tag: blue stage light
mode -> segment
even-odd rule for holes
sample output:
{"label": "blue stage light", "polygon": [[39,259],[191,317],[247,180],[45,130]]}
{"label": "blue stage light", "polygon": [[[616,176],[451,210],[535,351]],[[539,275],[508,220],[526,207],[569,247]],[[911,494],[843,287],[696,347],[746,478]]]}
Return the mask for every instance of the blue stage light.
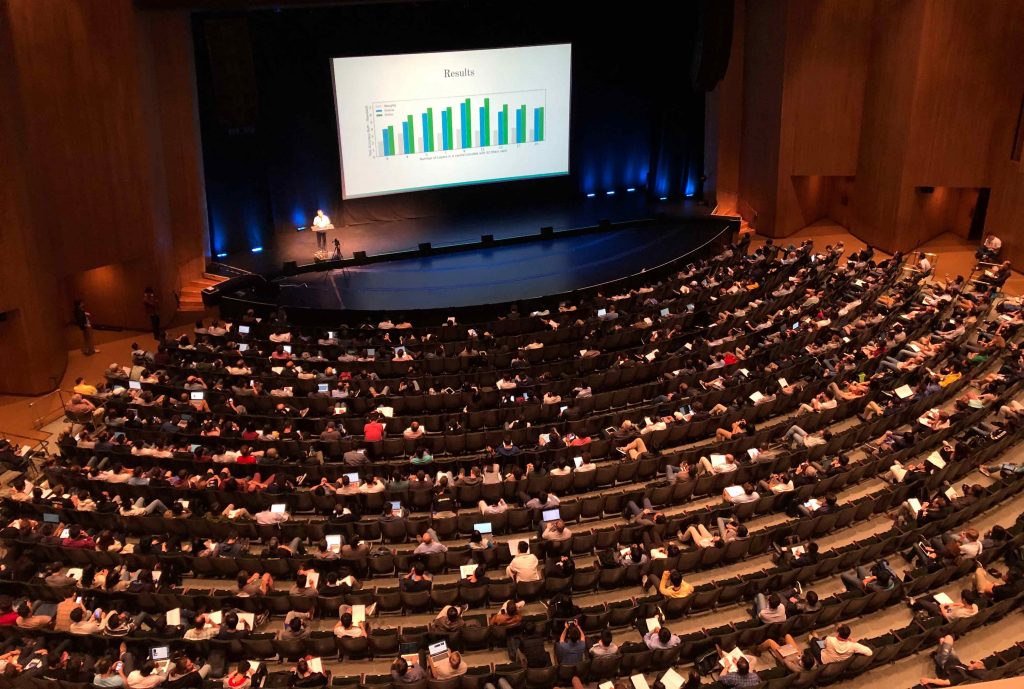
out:
{"label": "blue stage light", "polygon": [[630,187],[625,190],[630,193],[637,191],[636,190],[636,188],[634,187]]}
{"label": "blue stage light", "polygon": [[228,256],[227,252],[216,253],[216,257],[221,258],[227,257]]}
{"label": "blue stage light", "polygon": [[614,190],[610,190],[606,192],[607,197],[608,196],[612,196],[615,195],[616,192]]}
{"label": "blue stage light", "polygon": [[594,198],[596,194],[593,192],[591,192],[586,194],[587,198]]}
{"label": "blue stage light", "polygon": [[263,246],[258,246],[260,247],[253,247],[251,250],[252,253],[259,253],[263,251]]}

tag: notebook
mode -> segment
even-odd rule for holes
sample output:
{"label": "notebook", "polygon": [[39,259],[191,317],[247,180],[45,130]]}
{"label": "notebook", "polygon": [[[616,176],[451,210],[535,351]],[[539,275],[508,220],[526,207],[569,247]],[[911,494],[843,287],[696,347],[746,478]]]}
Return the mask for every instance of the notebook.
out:
{"label": "notebook", "polygon": [[661,627],[661,623],[657,617],[650,617],[645,620],[646,625],[648,632],[652,631]]}
{"label": "notebook", "polygon": [[940,593],[934,594],[933,597],[936,602],[941,605],[951,605],[955,602],[946,594],[940,591]]}
{"label": "notebook", "polygon": [[175,608],[166,612],[166,622],[168,626],[179,626],[181,623],[181,608]]}
{"label": "notebook", "polygon": [[907,474],[907,470],[900,465],[894,463],[890,468],[890,470],[893,474],[898,482],[902,482]]}
{"label": "notebook", "polygon": [[762,400],[764,396],[760,391],[756,391],[750,395],[749,394],[749,399],[755,404]]}
{"label": "notebook", "polygon": [[724,657],[720,659],[720,663],[726,671],[731,671],[735,666],[739,659],[745,656],[739,648],[734,648],[731,652],[726,653]]}
{"label": "notebook", "polygon": [[786,644],[778,647],[778,651],[781,656],[784,657],[795,655],[799,652],[797,648],[790,644]]}
{"label": "notebook", "polygon": [[719,466],[725,464],[726,459],[725,455],[719,454],[711,454],[709,458],[712,465],[715,466]]}
{"label": "notebook", "polygon": [[317,571],[312,571],[306,573],[307,586],[313,588],[317,588],[319,583],[320,573]]}
{"label": "notebook", "polygon": [[327,550],[330,552],[340,552],[341,544],[341,535],[326,535],[325,538],[327,546]]}
{"label": "notebook", "polygon": [[460,577],[463,579],[467,579],[471,576],[475,574],[478,566],[472,564],[470,565],[464,565],[460,566]]}
{"label": "notebook", "polygon": [[530,539],[513,539],[508,542],[508,546],[511,554],[514,557],[519,554],[518,549],[519,543],[524,542],[528,544]]}
{"label": "notebook", "polygon": [[919,513],[922,508],[920,501],[916,498],[909,498],[907,501],[908,504],[914,512],[915,514]]}
{"label": "notebook", "polygon": [[316,658],[312,658],[307,661],[307,664],[310,670],[314,673],[323,673],[323,668],[321,659],[318,657]]}
{"label": "notebook", "polygon": [[666,689],[680,689],[684,682],[684,678],[673,669],[669,668],[661,677],[660,680]]}
{"label": "notebook", "polygon": [[905,384],[895,389],[894,392],[900,399],[905,399],[912,396],[913,392],[909,385]]}
{"label": "notebook", "polygon": [[643,674],[631,675],[630,679],[635,689],[650,689],[650,688]]}
{"label": "notebook", "polygon": [[729,497],[736,498],[742,496],[745,492],[743,487],[739,485],[733,485],[725,488],[725,492]]}
{"label": "notebook", "polygon": [[366,620],[366,605],[352,605],[351,612],[353,624],[358,624]]}
{"label": "notebook", "polygon": [[945,461],[938,452],[933,452],[928,456],[927,461],[932,464],[936,467],[940,469],[944,468],[946,465]]}
{"label": "notebook", "polygon": [[787,379],[783,377],[778,379],[778,383],[780,386],[780,388],[785,388],[789,386]]}

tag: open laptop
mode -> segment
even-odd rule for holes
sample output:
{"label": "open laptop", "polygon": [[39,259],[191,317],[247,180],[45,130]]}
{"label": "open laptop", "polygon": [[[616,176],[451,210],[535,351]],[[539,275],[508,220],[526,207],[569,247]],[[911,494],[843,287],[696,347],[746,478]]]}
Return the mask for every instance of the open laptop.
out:
{"label": "open laptop", "polygon": [[141,390],[142,386],[141,382],[136,380],[129,380],[128,385],[129,389],[136,390]]}
{"label": "open laptop", "polygon": [[151,647],[149,653],[149,657],[153,662],[156,669],[159,674],[165,674],[170,661],[170,650],[168,646],[159,646],[157,647]]}
{"label": "open laptop", "polygon": [[238,347],[239,352],[244,352],[248,350],[249,349],[249,345],[245,343],[240,343],[239,342]]}
{"label": "open laptop", "polygon": [[437,663],[448,659],[448,648],[445,639],[428,645],[428,654],[431,660],[435,663]]}
{"label": "open laptop", "polygon": [[193,401],[202,401],[205,395],[204,391],[190,391],[190,399]]}
{"label": "open laptop", "polygon": [[560,519],[560,508],[553,508],[555,509],[544,510],[542,513],[542,522],[551,522],[556,521]]}
{"label": "open laptop", "polygon": [[250,326],[246,325],[239,325],[238,329],[238,333],[241,334],[249,334],[250,330]]}
{"label": "open laptop", "polygon": [[484,522],[480,523],[474,523],[474,531],[483,534],[488,534],[492,533],[492,523],[488,522]]}
{"label": "open laptop", "polygon": [[287,511],[287,507],[285,503],[277,503],[271,505],[270,511],[273,513],[284,513]]}

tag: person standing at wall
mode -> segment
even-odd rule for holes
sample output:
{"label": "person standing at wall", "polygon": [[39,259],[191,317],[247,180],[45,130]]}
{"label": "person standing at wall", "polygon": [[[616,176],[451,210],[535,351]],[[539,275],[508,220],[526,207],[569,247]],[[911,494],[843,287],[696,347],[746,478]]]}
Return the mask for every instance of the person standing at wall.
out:
{"label": "person standing at wall", "polygon": [[91,321],[91,315],[85,308],[84,300],[75,300],[74,305],[74,319],[76,324],[82,332],[83,344],[82,351],[86,356],[90,356],[99,352],[94,346],[93,341],[93,329]]}

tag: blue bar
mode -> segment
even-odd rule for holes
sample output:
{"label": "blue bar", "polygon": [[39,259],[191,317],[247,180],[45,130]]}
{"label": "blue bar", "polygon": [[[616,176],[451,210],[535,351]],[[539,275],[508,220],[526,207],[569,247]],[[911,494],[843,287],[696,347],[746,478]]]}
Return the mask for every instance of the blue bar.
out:
{"label": "blue bar", "polygon": [[479,119],[480,123],[479,127],[480,133],[480,140],[479,145],[482,147],[487,145],[487,136],[486,132],[488,131],[489,123],[487,122],[486,111],[484,107],[479,107]]}
{"label": "blue bar", "polygon": [[425,112],[422,116],[423,145],[423,152],[428,152],[432,151],[431,141],[429,135],[429,121],[428,116]]}
{"label": "blue bar", "polygon": [[409,128],[409,124],[407,121],[403,121],[402,124],[404,151],[405,154],[409,154],[411,151],[411,133]]}
{"label": "blue bar", "polygon": [[386,157],[390,155],[388,144],[388,139],[386,129],[382,136],[382,144],[383,152]]}
{"label": "blue bar", "polygon": [[498,113],[498,144],[501,145],[507,144],[507,137],[505,119],[505,113],[500,111]]}
{"label": "blue bar", "polygon": [[450,124],[448,120],[447,111],[443,110],[441,113],[442,119],[442,146],[443,150],[448,150],[448,133],[450,126]]}
{"label": "blue bar", "polygon": [[462,129],[461,134],[461,148],[466,149],[471,147],[471,127],[469,110],[467,105],[465,103],[460,104],[461,124]]}
{"label": "blue bar", "polygon": [[539,108],[534,108],[534,142],[543,140],[542,119],[542,110]]}

